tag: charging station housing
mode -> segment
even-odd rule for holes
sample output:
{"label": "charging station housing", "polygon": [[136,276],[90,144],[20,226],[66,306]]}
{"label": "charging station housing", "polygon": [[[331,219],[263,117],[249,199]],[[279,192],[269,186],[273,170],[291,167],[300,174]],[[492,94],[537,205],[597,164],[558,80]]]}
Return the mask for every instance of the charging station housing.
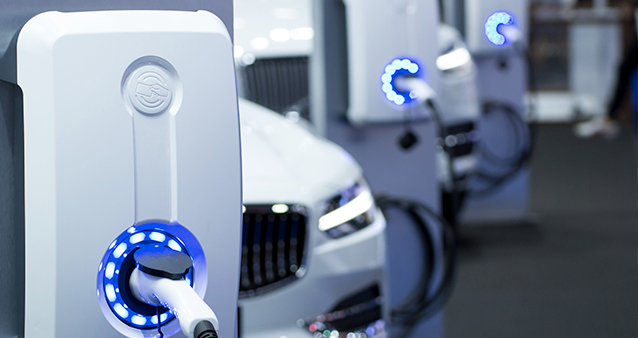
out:
{"label": "charging station housing", "polygon": [[[102,257],[117,236],[138,224],[157,222],[169,226],[178,223],[189,229],[202,246],[207,266],[204,300],[215,309],[220,321],[219,336],[232,336],[235,331],[241,221],[241,173],[238,111],[231,38],[224,23],[213,14],[203,11],[90,11],[69,13],[49,12],[33,16],[15,34],[2,59],[1,101],[4,133],[0,145],[2,179],[4,208],[10,209],[1,224],[12,243],[6,247],[8,260],[2,263],[3,276],[0,285],[8,289],[8,315],[0,320],[0,335],[23,337],[59,337],[92,336],[98,331],[102,337],[121,337],[104,316],[96,296],[99,292],[96,281]],[[149,336],[148,332],[124,333],[128,336]]]}

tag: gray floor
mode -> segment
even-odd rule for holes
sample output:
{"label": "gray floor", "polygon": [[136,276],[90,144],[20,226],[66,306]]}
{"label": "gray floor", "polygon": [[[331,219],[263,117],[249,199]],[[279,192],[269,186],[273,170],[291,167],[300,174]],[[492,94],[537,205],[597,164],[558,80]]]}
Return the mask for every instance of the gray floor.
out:
{"label": "gray floor", "polygon": [[538,222],[462,228],[462,240],[456,289],[445,311],[446,338],[467,337],[638,337],[638,263],[638,194],[636,149],[631,130],[625,129],[619,138],[612,141],[575,139],[569,126],[544,126],[539,129],[536,152],[532,164],[532,208],[538,215]]}

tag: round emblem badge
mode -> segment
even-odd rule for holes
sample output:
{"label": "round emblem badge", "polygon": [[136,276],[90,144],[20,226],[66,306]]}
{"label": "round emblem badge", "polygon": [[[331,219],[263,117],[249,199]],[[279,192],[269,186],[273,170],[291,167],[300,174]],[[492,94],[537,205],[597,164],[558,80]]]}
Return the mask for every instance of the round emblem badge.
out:
{"label": "round emblem badge", "polygon": [[145,57],[135,62],[129,66],[125,74],[125,80],[123,83],[123,92],[125,99],[129,101],[131,106],[140,113],[148,115],[155,115],[160,114],[168,110],[175,101],[177,88],[177,84],[176,73],[170,64],[161,58],[153,57]]}

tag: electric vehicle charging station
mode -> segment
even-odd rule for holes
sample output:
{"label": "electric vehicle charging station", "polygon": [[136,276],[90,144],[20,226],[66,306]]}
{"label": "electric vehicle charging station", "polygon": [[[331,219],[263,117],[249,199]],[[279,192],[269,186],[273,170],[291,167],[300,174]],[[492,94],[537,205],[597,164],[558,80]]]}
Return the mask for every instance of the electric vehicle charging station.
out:
{"label": "electric vehicle charging station", "polygon": [[[438,21],[433,13],[439,13],[435,1],[378,1],[372,4],[368,1],[345,0],[348,61],[348,82],[349,104],[347,115],[350,122],[355,125],[376,122],[399,122],[409,119],[427,118],[428,114],[422,106],[409,104],[416,99],[408,93],[403,93],[397,89],[393,79],[404,76],[421,78],[436,90],[440,79],[436,75],[435,67],[437,54],[431,47],[437,40],[436,34],[426,34],[422,32],[437,32]],[[402,113],[409,114],[406,118]]]}
{"label": "electric vehicle charging station", "polygon": [[[501,157],[508,157],[520,149],[512,149],[513,139],[525,134],[527,130],[512,126],[504,116],[487,117],[487,110],[501,110],[504,106],[520,120],[525,121],[529,119],[525,96],[528,89],[528,67],[526,55],[528,28],[528,14],[529,2],[525,0],[514,1],[500,0],[465,0],[464,5],[465,20],[464,29],[468,47],[474,58],[478,72],[477,76],[480,100],[483,104],[485,118],[481,121],[481,143]],[[529,218],[529,169],[523,165],[510,177],[488,195],[480,198],[470,198],[467,202],[462,218],[469,222],[525,220]]]}
{"label": "electric vehicle charging station", "polygon": [[[392,88],[393,76],[398,72],[425,80],[436,90],[439,82],[436,70],[438,10],[437,1],[356,1],[325,0],[313,2],[313,14],[315,33],[315,50],[311,63],[311,117],[320,132],[346,149],[361,164],[372,187],[378,192],[413,198],[431,206],[439,205],[435,143],[437,128],[429,119],[431,114],[424,107],[407,105],[410,92],[402,93]],[[412,337],[443,337],[443,314],[439,312],[414,330]],[[405,131],[405,120],[410,121],[412,131],[420,141],[408,153],[400,149],[396,141]],[[405,261],[389,263],[390,275],[403,275],[407,281],[417,279],[414,266]],[[404,248],[409,244],[388,228],[388,248]],[[409,286],[401,283],[391,283],[391,297],[401,298]],[[420,248],[410,246],[415,252]],[[388,252],[391,259],[394,253]]]}
{"label": "electric vehicle charging station", "polygon": [[[0,335],[14,337],[67,337],[99,335],[103,337],[150,337],[163,336],[192,337],[229,337],[236,334],[241,225],[241,173],[238,110],[231,37],[222,19],[209,12],[195,10],[207,7],[190,2],[177,9],[167,2],[154,4],[154,8],[128,3],[112,8],[95,8],[90,5],[58,4],[65,12],[50,12],[57,4],[22,3],[7,6],[0,18],[5,46],[1,60],[0,102],[3,134],[0,150],[2,167],[2,207],[3,254],[1,286],[3,299]],[[232,1],[225,1],[206,8],[222,14],[227,23],[232,23]]]}

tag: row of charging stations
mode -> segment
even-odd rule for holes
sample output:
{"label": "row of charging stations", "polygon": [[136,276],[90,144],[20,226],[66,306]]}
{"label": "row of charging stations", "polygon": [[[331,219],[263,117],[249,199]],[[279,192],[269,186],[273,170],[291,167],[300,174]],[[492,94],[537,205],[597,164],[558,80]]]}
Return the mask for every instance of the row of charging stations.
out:
{"label": "row of charging stations", "polygon": [[[3,127],[15,137],[2,141],[3,163],[10,163],[11,179],[2,182],[15,217],[1,225],[24,233],[24,238],[8,245],[11,259],[1,268],[24,272],[24,279],[2,279],[0,285],[24,298],[14,297],[6,308],[15,313],[0,323],[0,334],[22,337],[64,337],[116,331],[128,337],[184,336],[189,338],[228,337],[236,335],[238,273],[241,237],[241,219],[241,176],[238,114],[231,38],[223,21],[207,11],[138,11],[48,12],[34,15],[12,33],[1,59],[2,98],[11,98],[11,102],[2,104]],[[450,150],[468,131],[455,132],[447,145],[446,103],[438,104],[436,93],[444,93],[445,78],[436,34],[418,34],[438,31],[438,2],[429,0],[382,2],[371,7],[369,1],[347,0],[344,12],[335,1],[317,2],[317,49],[322,51],[313,67],[313,115],[322,117],[327,136],[349,150],[364,166],[371,184],[387,193],[412,197],[428,205],[439,205],[436,139],[442,137],[441,149]],[[484,58],[503,58],[498,49],[525,34],[507,28],[519,24],[516,9],[470,1],[468,12],[486,14],[480,37],[468,33],[468,49],[478,56],[478,78],[482,79]],[[413,335],[443,336],[442,316],[437,314]],[[395,138],[407,127],[416,145],[409,154],[397,148]],[[344,19],[348,36],[336,36],[326,24],[333,14]],[[347,74],[338,74],[327,66],[330,57],[343,57],[348,66]],[[444,53],[464,57],[461,47]],[[345,111],[333,103],[348,102]],[[350,124],[339,118],[345,114]]]}
{"label": "row of charging stations", "polygon": [[[325,0],[315,3],[314,16],[316,33],[314,61],[311,73],[312,119],[326,136],[348,150],[362,165],[372,187],[386,194],[411,198],[430,206],[442,205],[442,212],[450,222],[457,223],[462,204],[466,206],[461,220],[479,221],[528,217],[528,171],[523,163],[529,155],[528,144],[511,146],[518,136],[528,137],[527,112],[524,102],[527,79],[524,45],[527,32],[527,1],[465,1],[464,33],[467,43],[438,50],[446,36],[437,36],[439,17],[438,2],[434,1],[340,1]],[[388,215],[389,276],[403,275],[407,280],[416,280],[414,269],[400,269],[412,259],[396,248],[405,247],[409,241],[393,228],[393,215]],[[443,336],[442,317],[439,313],[415,328],[411,336]],[[390,303],[405,297],[406,281],[391,280]],[[505,169],[491,167],[482,156],[487,149],[507,163]],[[484,191],[491,195],[479,198],[477,191]],[[488,183],[478,181],[478,176],[489,177]],[[419,248],[411,247],[408,251],[414,252]],[[393,260],[400,253],[404,256]],[[340,66],[346,60],[347,67]]]}

